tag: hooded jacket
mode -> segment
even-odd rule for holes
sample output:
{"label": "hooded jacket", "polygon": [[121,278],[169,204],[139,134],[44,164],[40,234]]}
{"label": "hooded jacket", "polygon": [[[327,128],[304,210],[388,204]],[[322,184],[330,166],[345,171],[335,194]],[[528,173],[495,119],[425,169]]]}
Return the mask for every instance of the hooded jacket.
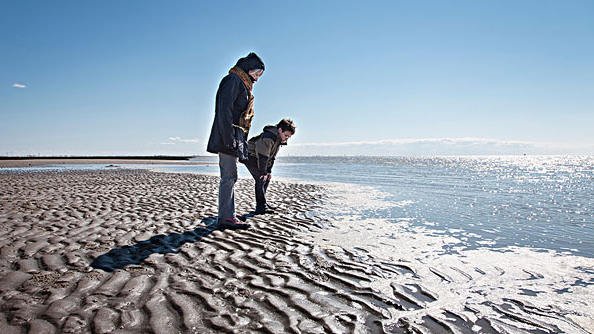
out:
{"label": "hooded jacket", "polygon": [[262,133],[252,138],[248,141],[249,164],[256,166],[261,175],[270,173],[274,164],[275,158],[281,146],[286,144],[281,143],[281,137],[278,132],[278,128],[273,125],[269,125],[264,128]]}
{"label": "hooded jacket", "polygon": [[[248,106],[249,93],[245,85],[237,74],[229,74],[221,80],[216,96],[215,103],[215,115],[207,147],[207,151],[211,153],[222,153],[237,156],[237,145],[235,139],[233,124],[239,124],[239,119],[242,113]],[[251,70],[256,69],[264,69],[264,65],[260,58],[254,53],[250,53],[249,55],[243,58],[239,59],[236,65],[247,73]]]}

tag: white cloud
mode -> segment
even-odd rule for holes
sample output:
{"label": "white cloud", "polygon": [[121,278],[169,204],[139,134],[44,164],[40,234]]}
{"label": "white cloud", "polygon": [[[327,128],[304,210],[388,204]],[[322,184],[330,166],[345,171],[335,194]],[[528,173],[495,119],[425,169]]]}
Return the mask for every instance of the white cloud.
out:
{"label": "white cloud", "polygon": [[16,83],[15,82],[12,86],[12,87],[19,88],[26,88],[26,86],[22,84]]}
{"label": "white cloud", "polygon": [[297,143],[292,146],[335,146],[333,147],[342,146],[378,145],[395,145],[418,144],[442,144],[449,145],[472,144],[477,144],[501,146],[518,145],[533,145],[529,142],[517,141],[508,141],[495,139],[477,138],[427,138],[425,139],[390,139],[371,141],[336,142],[332,143]]}
{"label": "white cloud", "polygon": [[390,156],[402,155],[407,156],[432,155],[470,155],[515,154],[552,154],[558,152],[551,145],[537,144],[532,142],[482,138],[426,138],[418,139],[390,139],[371,141],[334,142],[312,143],[290,143],[284,152],[294,155],[357,155]]}
{"label": "white cloud", "polygon": [[169,137],[169,141],[170,140],[175,143],[175,142],[186,143],[199,143],[199,140],[197,139],[182,139],[179,137]]}
{"label": "white cloud", "polygon": [[192,143],[197,143],[201,142],[197,139],[183,139],[179,137],[169,137],[170,142],[164,142],[160,144],[163,145],[175,145],[178,143],[185,143],[183,144]]}

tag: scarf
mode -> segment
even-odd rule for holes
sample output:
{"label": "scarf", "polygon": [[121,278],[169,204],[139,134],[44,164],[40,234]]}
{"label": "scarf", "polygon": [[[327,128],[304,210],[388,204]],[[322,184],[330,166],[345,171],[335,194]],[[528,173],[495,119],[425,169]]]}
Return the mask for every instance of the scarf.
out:
{"label": "scarf", "polygon": [[233,124],[233,126],[237,127],[243,130],[247,138],[247,136],[251,126],[252,119],[254,115],[253,105],[254,103],[254,97],[252,93],[253,85],[253,81],[249,78],[249,74],[239,67],[235,66],[229,70],[229,74],[236,74],[241,80],[247,89],[248,93],[248,104],[246,109],[240,114],[239,124]]}

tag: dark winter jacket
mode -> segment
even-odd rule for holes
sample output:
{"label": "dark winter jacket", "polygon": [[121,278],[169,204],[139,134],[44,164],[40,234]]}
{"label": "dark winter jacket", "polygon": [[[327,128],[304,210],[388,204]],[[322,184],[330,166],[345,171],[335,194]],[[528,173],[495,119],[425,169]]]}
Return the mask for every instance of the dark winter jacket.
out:
{"label": "dark winter jacket", "polygon": [[223,78],[220,84],[216,95],[215,116],[206,150],[211,153],[224,153],[235,156],[237,155],[233,124],[238,124],[241,113],[245,110],[248,104],[248,93],[247,89],[239,77],[235,74],[230,74]]}
{"label": "dark winter jacket", "polygon": [[[245,85],[237,74],[229,74],[221,80],[216,96],[215,107],[215,116],[207,146],[207,151],[215,154],[220,152],[236,156],[237,154],[235,137],[233,124],[239,124],[239,120],[241,113],[245,111],[248,105],[249,93]],[[251,70],[256,69],[264,69],[264,65],[260,58],[252,52],[248,56],[238,60],[237,65],[247,73]]]}
{"label": "dark winter jacket", "polygon": [[281,142],[281,137],[278,132],[278,127],[271,125],[264,127],[264,128],[262,133],[252,138],[248,141],[248,145],[249,161],[246,163],[252,166],[256,166],[261,175],[264,175],[271,172],[277,154],[281,145],[287,145],[282,143]]}

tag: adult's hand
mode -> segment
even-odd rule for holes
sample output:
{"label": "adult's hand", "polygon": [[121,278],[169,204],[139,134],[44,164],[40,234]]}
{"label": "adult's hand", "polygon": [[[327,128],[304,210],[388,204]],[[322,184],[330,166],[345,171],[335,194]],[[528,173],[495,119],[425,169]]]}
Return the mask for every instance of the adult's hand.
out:
{"label": "adult's hand", "polygon": [[269,181],[271,180],[271,176],[272,177],[270,173],[267,173],[267,174],[260,176],[260,177],[264,182]]}

